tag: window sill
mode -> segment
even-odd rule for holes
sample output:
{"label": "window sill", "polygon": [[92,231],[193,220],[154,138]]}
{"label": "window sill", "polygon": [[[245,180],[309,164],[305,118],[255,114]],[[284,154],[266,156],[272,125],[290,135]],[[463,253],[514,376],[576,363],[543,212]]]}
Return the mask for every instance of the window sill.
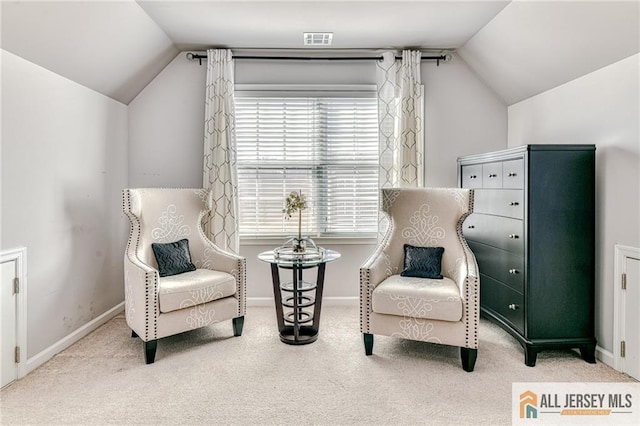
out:
{"label": "window sill", "polygon": [[[377,244],[377,237],[318,237],[312,239],[318,246],[342,245],[373,245]],[[240,237],[240,246],[267,246],[276,247],[282,245],[289,237]]]}

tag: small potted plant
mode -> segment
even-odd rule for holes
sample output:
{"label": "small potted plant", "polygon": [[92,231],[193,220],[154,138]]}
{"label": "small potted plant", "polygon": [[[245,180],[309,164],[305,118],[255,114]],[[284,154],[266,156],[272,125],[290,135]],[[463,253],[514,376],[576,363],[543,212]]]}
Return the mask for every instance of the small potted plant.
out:
{"label": "small potted plant", "polygon": [[294,236],[294,252],[304,252],[306,247],[305,241],[302,237],[301,229],[302,227],[302,210],[307,208],[306,196],[300,192],[292,191],[285,200],[285,207],[283,210],[286,219],[290,219],[297,211],[298,215],[298,235],[296,239]]}

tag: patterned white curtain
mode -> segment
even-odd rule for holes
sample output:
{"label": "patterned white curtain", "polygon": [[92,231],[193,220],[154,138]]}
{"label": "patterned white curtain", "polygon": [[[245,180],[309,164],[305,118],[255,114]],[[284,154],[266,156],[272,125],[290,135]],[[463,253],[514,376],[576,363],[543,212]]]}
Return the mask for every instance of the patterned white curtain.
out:
{"label": "patterned white curtain", "polygon": [[384,53],[382,61],[376,61],[377,86],[379,133],[379,155],[380,159],[379,168],[379,187],[397,187],[399,173],[397,168],[398,142],[396,135],[396,124],[398,120],[399,111],[397,107],[397,97],[399,92],[397,84],[398,65],[395,58],[395,52],[390,51]]}
{"label": "patterned white curtain", "polygon": [[[424,135],[423,131],[424,115],[424,87],[421,83],[420,69],[421,51],[403,50],[402,62],[396,61],[394,51],[383,52],[382,61],[376,62],[378,101],[379,136],[379,187],[422,187],[424,172]],[[379,231],[382,236],[388,225],[383,215],[379,217]]]}
{"label": "patterned white curtain", "polygon": [[399,79],[399,87],[400,91],[399,98],[399,128],[398,135],[399,141],[398,145],[400,152],[400,187],[424,187],[423,179],[424,175],[424,135],[423,131],[424,115],[424,87],[421,83],[420,65],[421,61],[421,52],[405,50],[402,55],[402,61]]}
{"label": "patterned white curtain", "polygon": [[423,129],[424,117],[424,87],[421,83],[420,70],[421,52],[404,50],[400,64],[395,58],[395,52],[390,51],[383,54],[383,60],[376,63],[379,119],[379,152],[380,156],[379,181],[380,187],[423,187],[424,139]]}
{"label": "patterned white curtain", "polygon": [[238,221],[237,179],[235,135],[234,76],[234,65],[231,51],[224,49],[211,49],[206,52],[208,57],[206,85],[204,134],[204,152],[203,187],[212,191],[213,205],[211,216],[206,219],[205,228],[208,237],[220,248],[238,254],[239,244]]}

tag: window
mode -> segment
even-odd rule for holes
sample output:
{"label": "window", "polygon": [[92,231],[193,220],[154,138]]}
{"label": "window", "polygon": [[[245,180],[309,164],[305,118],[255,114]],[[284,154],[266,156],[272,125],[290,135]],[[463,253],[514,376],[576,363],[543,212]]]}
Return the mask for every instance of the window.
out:
{"label": "window", "polygon": [[371,237],[377,232],[378,192],[378,130],[375,91],[369,90],[347,91],[289,90],[279,91],[236,91],[236,124],[240,235],[246,237],[288,236],[297,234],[297,219],[284,220],[283,210],[285,196],[296,189],[306,195],[309,207],[303,211],[303,234],[315,237]]}

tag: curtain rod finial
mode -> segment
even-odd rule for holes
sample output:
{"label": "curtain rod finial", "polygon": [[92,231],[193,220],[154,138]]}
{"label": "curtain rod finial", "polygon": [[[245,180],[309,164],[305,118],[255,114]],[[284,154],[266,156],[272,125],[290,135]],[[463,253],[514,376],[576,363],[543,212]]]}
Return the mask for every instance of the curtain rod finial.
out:
{"label": "curtain rod finial", "polygon": [[193,52],[187,52],[186,54],[186,58],[190,61],[194,60],[194,56]]}

